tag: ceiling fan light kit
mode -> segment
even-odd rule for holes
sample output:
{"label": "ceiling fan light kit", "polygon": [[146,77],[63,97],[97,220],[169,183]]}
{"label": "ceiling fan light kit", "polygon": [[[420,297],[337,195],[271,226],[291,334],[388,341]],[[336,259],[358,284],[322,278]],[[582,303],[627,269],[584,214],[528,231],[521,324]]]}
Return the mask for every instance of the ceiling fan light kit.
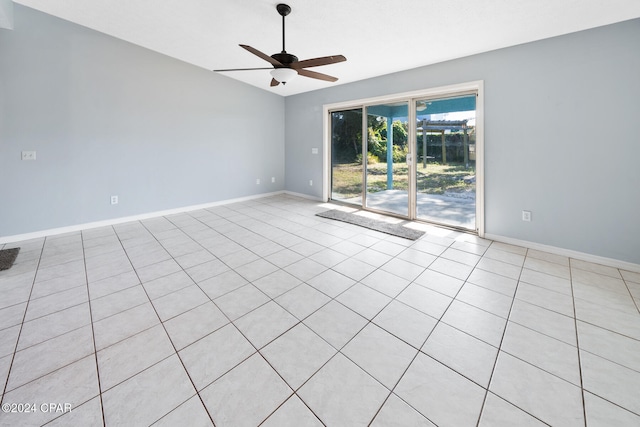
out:
{"label": "ceiling fan light kit", "polygon": [[270,73],[274,79],[278,82],[282,83],[284,85],[298,75],[297,71],[291,68],[274,68]]}
{"label": "ceiling fan light kit", "polygon": [[[297,56],[287,53],[285,49],[285,17],[291,12],[291,8],[285,4],[278,4],[276,8],[278,12],[282,17],[282,52],[269,56],[251,46],[240,44],[241,47],[253,54],[270,63],[273,67],[271,74],[272,78],[270,86],[276,86],[281,83],[284,85],[298,75],[325,81],[334,82],[339,80],[335,77],[305,69],[307,68],[332,64],[347,61],[343,55],[335,55],[316,58],[299,61]],[[215,72],[257,70],[269,69],[271,68],[244,68],[242,69],[224,69],[214,70]]]}

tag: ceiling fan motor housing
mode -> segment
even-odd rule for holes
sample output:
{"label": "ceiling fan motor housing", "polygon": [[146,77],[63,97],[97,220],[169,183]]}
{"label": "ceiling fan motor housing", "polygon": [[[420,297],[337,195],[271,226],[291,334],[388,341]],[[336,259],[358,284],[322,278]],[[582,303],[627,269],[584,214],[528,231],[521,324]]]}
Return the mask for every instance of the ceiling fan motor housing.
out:
{"label": "ceiling fan motor housing", "polygon": [[[271,55],[271,59],[272,58],[276,60],[285,66],[288,67],[293,63],[298,61],[298,57],[294,55],[284,52],[283,52]],[[277,66],[274,67],[278,68]]]}

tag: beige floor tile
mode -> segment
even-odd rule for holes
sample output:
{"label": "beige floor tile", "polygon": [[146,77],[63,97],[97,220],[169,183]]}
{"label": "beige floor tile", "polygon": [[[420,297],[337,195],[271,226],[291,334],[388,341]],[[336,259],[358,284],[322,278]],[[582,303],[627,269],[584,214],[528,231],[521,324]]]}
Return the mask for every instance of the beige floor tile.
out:
{"label": "beige floor tile", "polygon": [[214,302],[222,311],[222,312],[232,320],[235,320],[269,301],[270,298],[253,285],[248,284],[214,300]]}
{"label": "beige floor tile", "polygon": [[369,287],[378,291],[392,298],[394,298],[408,286],[411,282],[408,280],[395,274],[389,272],[382,269],[378,269],[360,281]]}
{"label": "beige floor tile", "polygon": [[501,347],[502,351],[514,356],[563,379],[579,387],[581,386],[580,371],[577,348],[573,346],[515,323],[509,322],[504,337]]}
{"label": "beige floor tile", "polygon": [[310,286],[304,283],[276,298],[275,301],[300,320],[302,320],[330,301],[330,298],[321,292]]}
{"label": "beige floor tile", "polygon": [[546,424],[515,406],[492,393],[488,393],[485,402],[479,424],[479,427],[510,427],[514,426],[531,427],[544,427]]}
{"label": "beige floor tile", "polygon": [[213,427],[213,424],[203,404],[198,396],[194,396],[182,404],[152,425],[156,427],[172,427],[178,425],[183,425],[191,427]]}
{"label": "beige floor tile", "polygon": [[266,427],[322,427],[323,425],[319,420],[299,398],[294,394],[268,418],[261,426]]}
{"label": "beige floor tile", "polygon": [[253,354],[256,350],[250,343],[233,325],[229,324],[205,337],[180,351],[179,355],[197,389],[201,390],[207,386]]}
{"label": "beige floor tile", "polygon": [[364,371],[341,354],[337,354],[299,390],[298,394],[325,425],[350,427],[368,426],[389,394],[388,390]]}
{"label": "beige floor tile", "polygon": [[397,300],[406,304],[428,315],[437,319],[440,319],[453,300],[449,297],[416,284],[410,284],[403,292],[398,295]]}
{"label": "beige floor tile", "polygon": [[611,426],[630,427],[640,425],[640,416],[595,395],[589,392],[585,392],[584,395],[587,425],[591,427],[607,427]]}
{"label": "beige floor tile", "polygon": [[391,300],[391,298],[362,284],[358,283],[353,286],[337,297],[336,300],[359,314],[367,319],[373,319]]}
{"label": "beige floor tile", "polygon": [[571,281],[568,279],[559,277],[534,270],[524,268],[520,277],[520,281],[529,284],[544,288],[548,290],[571,296],[572,292]]}
{"label": "beige floor tile", "polygon": [[485,393],[484,389],[457,373],[426,355],[419,353],[393,392],[435,424],[443,426],[453,426],[474,425],[479,417]]}
{"label": "beige floor tile", "polygon": [[208,302],[170,319],[164,323],[166,329],[173,344],[178,351],[225,325],[230,322],[225,315],[211,302]]}
{"label": "beige floor tile", "polygon": [[243,334],[256,348],[260,349],[273,340],[294,326],[298,321],[293,315],[279,305],[272,301],[268,302],[236,320],[234,323]]}
{"label": "beige floor tile", "polygon": [[302,323],[300,323],[262,349],[261,353],[283,378],[292,389],[296,390],[301,386],[335,354],[336,350]]}
{"label": "beige floor tile", "polygon": [[622,366],[585,351],[581,351],[580,356],[584,389],[589,392],[637,414],[640,413],[640,401],[636,398],[640,393],[640,372]]}
{"label": "beige floor tile", "polygon": [[174,355],[168,358],[109,390],[103,393],[104,416],[106,425],[149,425],[173,410],[193,396],[196,392],[178,358]]}
{"label": "beige floor tile", "polygon": [[497,348],[443,323],[439,323],[430,335],[422,348],[423,352],[481,386],[485,388],[488,386],[498,352]]}
{"label": "beige floor tile", "polygon": [[29,413],[11,413],[0,412],[0,425],[41,425],[67,412],[75,410],[78,406],[99,395],[97,370],[94,356],[90,355],[13,390],[5,394],[3,398],[3,404],[12,403],[28,403],[34,405],[33,411]]}
{"label": "beige floor tile", "polygon": [[93,323],[95,346],[98,351],[145,330],[160,323],[156,313],[153,309],[151,303],[146,303]]}
{"label": "beige floor tile", "polygon": [[83,358],[93,353],[94,349],[90,325],[88,325],[19,351],[15,354],[6,388],[9,391]]}
{"label": "beige floor tile", "polygon": [[360,331],[368,322],[365,318],[343,305],[335,301],[331,301],[326,305],[304,320],[303,322],[315,332],[335,348],[340,349]]}
{"label": "beige floor tile", "polygon": [[370,323],[353,338],[340,352],[345,355],[391,391],[417,353],[415,349],[374,324]]}
{"label": "beige floor tile", "polygon": [[201,396],[211,415],[216,426],[231,426],[258,425],[263,421],[294,393],[258,353],[254,355],[201,391]]}
{"label": "beige floor tile", "polygon": [[372,321],[372,322],[409,344],[416,348],[420,348],[423,344],[437,323],[437,319],[427,315],[407,305],[394,300],[381,311]]}
{"label": "beige floor tile", "polygon": [[97,352],[97,358],[101,383],[101,389],[105,391],[111,388],[155,364],[175,353],[174,349],[161,324],[151,328]]}
{"label": "beige floor tile", "polygon": [[154,308],[163,322],[205,303],[210,301],[206,294],[202,291],[200,287],[196,285],[192,285],[163,296],[152,301]]}
{"label": "beige floor tile", "polygon": [[582,395],[580,388],[558,377],[503,352],[500,352],[489,390],[498,396],[550,425],[575,426],[584,426]]}
{"label": "beige floor tile", "polygon": [[379,412],[371,425],[373,427],[403,427],[407,426],[424,427],[436,427],[430,421],[394,394],[391,394]]}
{"label": "beige floor tile", "polygon": [[96,397],[78,406],[73,407],[71,411],[62,415],[50,422],[47,426],[58,427],[74,426],[79,425],[90,427],[99,427],[104,425],[101,402],[100,397]]}

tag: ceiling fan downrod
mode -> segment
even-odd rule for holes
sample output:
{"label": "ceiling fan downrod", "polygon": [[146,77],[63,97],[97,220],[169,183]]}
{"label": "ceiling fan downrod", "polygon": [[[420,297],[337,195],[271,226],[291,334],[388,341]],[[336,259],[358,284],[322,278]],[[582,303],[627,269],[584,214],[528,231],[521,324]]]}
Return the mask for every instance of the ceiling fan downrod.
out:
{"label": "ceiling fan downrod", "polygon": [[286,53],[285,44],[285,17],[291,12],[291,8],[287,5],[281,3],[276,6],[278,12],[282,17],[282,53]]}
{"label": "ceiling fan downrod", "polygon": [[278,4],[276,8],[278,12],[282,17],[282,52],[271,55],[271,59],[272,58],[278,61],[282,65],[274,65],[275,68],[291,68],[291,64],[298,61],[298,58],[294,55],[287,53],[285,47],[285,17],[290,14],[291,10],[290,6],[283,4]]}

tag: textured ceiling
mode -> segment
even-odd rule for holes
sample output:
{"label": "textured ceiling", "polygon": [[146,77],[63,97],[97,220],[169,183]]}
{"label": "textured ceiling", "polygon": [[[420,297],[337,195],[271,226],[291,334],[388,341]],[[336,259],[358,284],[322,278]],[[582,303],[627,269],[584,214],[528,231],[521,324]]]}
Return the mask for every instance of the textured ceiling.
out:
{"label": "textured ceiling", "polygon": [[[399,71],[640,17],[640,0],[406,0],[394,1],[368,0],[287,0],[293,11],[286,19],[287,34],[286,50],[302,59],[339,54],[347,56],[347,62],[311,69],[338,77],[338,83],[329,83],[298,76],[285,86],[269,87],[271,77],[268,70],[229,72],[224,75],[285,96]],[[279,1],[265,0],[82,0],[15,0],[15,2],[116,37],[209,70],[224,68],[262,67],[268,64],[237,45],[247,44],[269,55],[281,52],[281,18],[274,7]]]}

